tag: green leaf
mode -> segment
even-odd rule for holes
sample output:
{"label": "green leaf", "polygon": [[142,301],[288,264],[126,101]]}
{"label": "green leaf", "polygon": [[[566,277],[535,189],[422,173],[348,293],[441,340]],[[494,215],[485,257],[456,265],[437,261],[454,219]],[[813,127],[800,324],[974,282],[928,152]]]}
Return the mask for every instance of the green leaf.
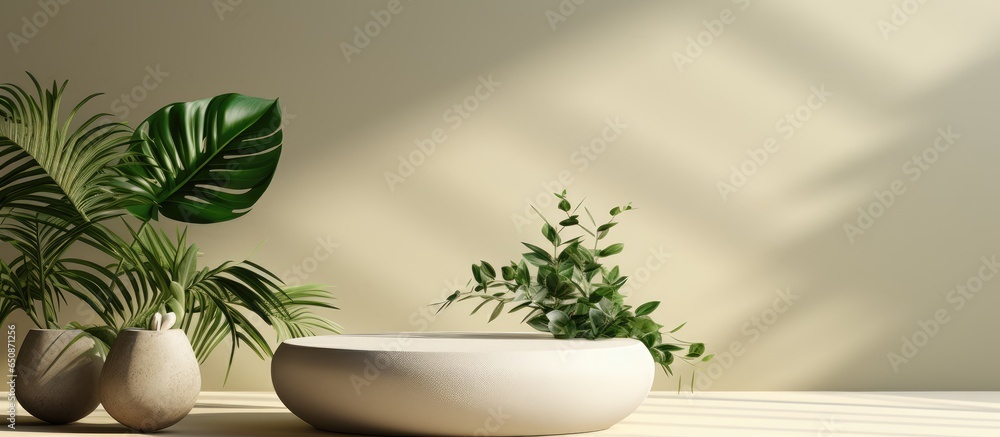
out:
{"label": "green leaf", "polygon": [[557,231],[546,222],[542,227],[542,234],[548,241],[557,246],[561,244],[561,239]]}
{"label": "green leaf", "polygon": [[620,214],[621,212],[621,211],[620,207],[615,207],[610,210],[610,215],[612,216],[616,216]]}
{"label": "green leaf", "polygon": [[546,316],[547,315],[542,314],[534,317],[526,321],[528,325],[536,330],[543,332],[549,332],[549,321]]}
{"label": "green leaf", "polygon": [[522,254],[523,258],[529,263],[538,267],[544,266],[548,265],[551,261],[550,259],[545,259],[532,252]]}
{"label": "green leaf", "polygon": [[673,344],[664,343],[666,344],[660,344],[653,347],[656,349],[664,352],[668,352],[679,351],[684,350],[684,348]]}
{"label": "green leaf", "polygon": [[601,328],[608,324],[609,320],[608,316],[604,312],[599,309],[595,308],[591,308],[588,313],[588,315],[590,322],[594,328]]}
{"label": "green leaf", "polygon": [[578,217],[577,215],[573,215],[559,222],[559,225],[566,227],[567,226],[571,226],[579,224]]}
{"label": "green leaf", "polygon": [[565,312],[558,310],[553,310],[546,314],[548,321],[547,329],[550,332],[558,338],[570,338],[572,331],[576,330],[572,327],[573,323],[569,316]]}
{"label": "green leaf", "polygon": [[529,243],[523,242],[522,244],[529,249],[540,258],[548,262],[552,262],[552,257],[550,253],[543,249],[535,245]]}
{"label": "green leaf", "polygon": [[641,316],[650,314],[656,310],[660,303],[659,301],[652,301],[643,304],[638,307],[635,311],[635,316]]}
{"label": "green leaf", "polygon": [[712,354],[710,354],[705,356],[700,360],[703,362],[708,362],[716,355]]}
{"label": "green leaf", "polygon": [[624,244],[620,243],[615,243],[599,251],[599,256],[605,257],[617,254],[622,252],[624,248]]}
{"label": "green leaf", "polygon": [[672,330],[668,332],[671,334],[678,332],[681,329],[686,325],[686,322],[683,323]]}
{"label": "green leaf", "polygon": [[230,220],[246,214],[266,190],[274,174],[282,148],[281,112],[278,101],[233,94],[224,94],[213,98],[168,105],[155,112],[139,125],[132,137],[133,144],[128,150],[136,155],[123,170],[124,174],[145,180],[143,189],[153,199],[150,204],[129,207],[129,211],[145,222],[155,217],[158,213],[175,220],[192,223],[212,223]]}
{"label": "green leaf", "polygon": [[502,278],[506,281],[510,281],[514,280],[516,271],[514,267],[508,266],[503,266],[501,269]]}
{"label": "green leaf", "polygon": [[603,232],[608,230],[618,224],[617,222],[611,222],[601,225],[597,228],[597,232]]}
{"label": "green leaf", "polygon": [[492,300],[485,297],[480,304],[476,306],[470,314],[470,315],[474,315],[484,306]]}
{"label": "green leaf", "polygon": [[485,261],[481,261],[482,268],[482,272],[490,279],[494,279],[496,276],[496,272],[493,266],[487,262]]}
{"label": "green leaf", "polygon": [[569,201],[564,198],[558,203],[558,208],[563,211],[566,212],[570,211],[571,207],[571,205]]}
{"label": "green leaf", "polygon": [[482,271],[482,267],[480,265],[474,264],[471,266],[473,278],[476,282],[480,284],[484,283]]}
{"label": "green leaf", "polygon": [[491,322],[499,316],[502,312],[506,302],[500,301],[496,307],[494,309],[488,321],[489,322]]}
{"label": "green leaf", "polygon": [[612,283],[617,280],[620,276],[619,266],[615,266],[605,275],[605,279],[608,284]]}
{"label": "green leaf", "polygon": [[705,345],[702,343],[694,343],[689,346],[689,350],[688,357],[698,357],[702,355],[705,351]]}

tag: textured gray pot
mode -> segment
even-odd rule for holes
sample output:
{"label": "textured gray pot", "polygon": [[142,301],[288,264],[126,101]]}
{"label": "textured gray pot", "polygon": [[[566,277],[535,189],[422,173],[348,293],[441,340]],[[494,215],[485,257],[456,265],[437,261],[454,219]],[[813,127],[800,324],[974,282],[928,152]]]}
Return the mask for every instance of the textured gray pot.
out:
{"label": "textured gray pot", "polygon": [[160,331],[129,329],[119,334],[109,353],[100,380],[100,397],[106,411],[116,420],[127,427],[144,432],[164,429],[182,420],[194,407],[201,385],[201,378],[198,363],[185,333],[179,329]]}
{"label": "textured gray pot", "polygon": [[104,359],[97,353],[93,339],[84,336],[75,342],[71,341],[82,332],[77,330],[31,329],[26,335],[16,359],[16,397],[22,408],[36,418],[52,424],[65,424],[79,420],[94,411],[99,404],[98,384]]}

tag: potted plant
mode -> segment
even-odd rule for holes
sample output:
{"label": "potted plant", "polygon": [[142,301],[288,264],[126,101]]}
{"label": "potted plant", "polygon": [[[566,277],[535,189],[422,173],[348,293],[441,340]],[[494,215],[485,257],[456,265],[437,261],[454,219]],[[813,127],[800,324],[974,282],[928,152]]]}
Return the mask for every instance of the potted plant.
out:
{"label": "potted plant", "polygon": [[156,313],[148,329],[134,328],[125,329],[118,334],[102,372],[100,386],[100,397],[106,411],[118,422],[141,432],[151,432],[166,428],[180,421],[193,409],[201,387],[199,364],[184,330],[171,329],[176,321],[176,313],[169,312],[164,315]]}
{"label": "potted plant", "polygon": [[[439,311],[458,301],[473,299],[482,301],[472,310],[472,315],[488,304],[494,304],[489,321],[496,319],[508,308],[508,313],[527,311],[522,321],[538,331],[551,333],[556,339],[574,339],[630,338],[640,342],[647,348],[652,359],[669,375],[673,374],[671,366],[677,358],[689,363],[708,362],[713,355],[705,355],[704,343],[682,341],[672,336],[683,327],[683,323],[666,333],[669,339],[664,339],[663,327],[649,316],[659,307],[660,301],[647,302],[634,307],[625,303],[625,297],[620,291],[629,277],[621,275],[620,266],[606,266],[607,259],[623,251],[624,243],[608,244],[605,240],[610,231],[618,224],[621,215],[633,209],[631,204],[611,208],[608,221],[599,224],[587,208],[580,212],[581,204],[573,206],[564,192],[554,194],[558,201],[558,208],[566,217],[553,225],[540,212],[536,211],[544,222],[541,231],[551,250],[526,242],[521,243],[530,251],[522,254],[522,259],[501,267],[499,279],[493,265],[485,261],[471,265],[473,289],[456,291],[440,304]],[[563,233],[575,229],[584,233],[566,239]],[[580,222],[584,213],[589,226]],[[678,378],[678,391],[682,381]]]}
{"label": "potted plant", "polygon": [[0,261],[0,319],[5,320],[14,311],[23,311],[36,327],[26,335],[17,360],[18,399],[24,408],[37,417],[51,423],[67,423],[86,416],[99,405],[97,384],[102,362],[100,344],[89,338],[76,342],[80,330],[63,330],[57,316],[60,307],[71,300],[82,302],[104,319],[117,311],[108,283],[115,276],[99,262],[69,255],[82,247],[107,255],[107,248],[120,240],[103,225],[129,200],[129,192],[116,183],[115,163],[127,156],[124,147],[131,133],[120,123],[99,122],[100,113],[73,127],[74,116],[93,95],[79,102],[64,121],[60,117],[60,105],[66,84],[43,91],[36,80],[29,74],[37,92],[35,97],[13,84],[0,85],[0,238],[15,254]]}
{"label": "potted plant", "polygon": [[[0,176],[0,238],[19,254],[0,263],[0,319],[20,309],[40,328],[61,328],[56,315],[68,296],[85,303],[100,317],[101,323],[87,327],[75,322],[65,325],[79,330],[73,341],[92,341],[96,349],[106,351],[121,330],[146,324],[150,316],[171,301],[173,310],[189,314],[181,325],[202,361],[226,338],[231,338],[230,367],[235,349],[243,342],[263,358],[272,352],[262,333],[241,311],[254,313],[278,331],[279,339],[310,334],[314,328],[338,331],[340,327],[311,313],[311,308],[333,308],[323,287],[312,285],[287,288],[268,270],[249,261],[225,263],[217,268],[196,270],[197,246],[186,244],[183,231],[172,241],[149,225],[159,214],[188,223],[211,223],[229,220],[247,213],[272,179],[281,149],[280,111],[276,101],[231,94],[194,102],[171,104],[154,113],[133,132],[121,123],[102,123],[100,113],[70,131],[70,120],[93,95],[78,103],[65,123],[59,123],[59,104],[66,84],[44,92],[31,74],[38,98],[9,83],[0,87],[0,167],[6,171]],[[27,410],[44,419],[47,415],[23,401],[42,389],[20,381],[18,395]],[[104,226],[108,219],[121,219],[129,230],[130,243]],[[67,256],[77,245],[97,249],[99,260]],[[96,379],[91,371],[80,390],[96,400]],[[127,223],[128,214],[142,222],[136,231]],[[77,419],[93,410],[97,403],[79,410]],[[66,347],[56,358],[72,351]]]}
{"label": "potted plant", "polygon": [[461,300],[480,300],[473,313],[492,304],[490,320],[511,312],[525,311],[524,323],[543,333],[410,333],[322,336],[283,341],[272,360],[271,377],[277,396],[292,413],[317,428],[341,433],[373,435],[477,435],[510,436],[584,433],[608,428],[633,413],[647,397],[658,365],[669,375],[676,358],[695,365],[711,359],[702,343],[684,342],[672,337],[684,324],[665,334],[651,316],[660,303],[646,302],[633,308],[621,291],[628,279],[607,261],[625,248],[621,243],[609,244],[605,239],[631,205],[611,208],[609,221],[598,224],[589,211],[571,203],[564,192],[555,196],[566,217],[557,223],[546,221],[541,231],[550,249],[526,242],[523,258],[498,268],[485,261],[472,265],[471,289],[457,290],[440,303],[439,311]]}

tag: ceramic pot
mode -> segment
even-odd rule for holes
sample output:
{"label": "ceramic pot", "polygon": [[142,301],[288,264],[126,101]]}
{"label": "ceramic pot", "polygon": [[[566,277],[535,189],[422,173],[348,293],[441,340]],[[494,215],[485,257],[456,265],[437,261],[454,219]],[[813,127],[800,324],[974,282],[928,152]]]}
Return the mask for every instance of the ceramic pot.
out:
{"label": "ceramic pot", "polygon": [[645,399],[651,388],[655,366],[645,345],[633,339],[559,340],[545,334],[461,333],[401,334],[381,335],[343,335],[308,337],[283,341],[272,360],[272,381],[277,395],[290,411],[316,428],[342,433],[371,435],[514,436],[582,433],[608,428],[631,414]]}
{"label": "ceramic pot", "polygon": [[64,424],[76,421],[92,413],[100,403],[98,385],[104,361],[91,338],[83,336],[74,342],[81,330],[31,329],[25,337],[17,356],[15,365],[16,381],[16,397],[22,408],[36,418],[52,424]]}
{"label": "ceramic pot", "polygon": [[199,367],[188,338],[181,329],[159,331],[128,329],[119,334],[108,355],[100,380],[100,399],[107,413],[120,423],[135,430],[146,432],[161,430],[181,421],[193,408],[201,387],[201,379]]}

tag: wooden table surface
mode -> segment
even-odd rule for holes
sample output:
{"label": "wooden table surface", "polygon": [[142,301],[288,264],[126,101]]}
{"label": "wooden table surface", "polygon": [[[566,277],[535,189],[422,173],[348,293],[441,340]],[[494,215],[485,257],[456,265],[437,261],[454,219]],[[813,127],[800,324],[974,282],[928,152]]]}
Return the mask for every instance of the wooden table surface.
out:
{"label": "wooden table surface", "polygon": [[[1000,437],[1000,392],[706,392],[693,394],[653,392],[635,413],[611,429],[577,436],[625,437],[710,436],[971,436]],[[317,430],[302,422],[284,408],[273,392],[203,392],[190,415],[178,424],[156,434],[166,436],[265,436],[286,437],[339,435]],[[101,408],[78,423],[62,426],[49,426],[25,414],[17,417],[16,432],[38,433],[42,436],[86,435],[95,437],[135,434],[116,423]]]}

